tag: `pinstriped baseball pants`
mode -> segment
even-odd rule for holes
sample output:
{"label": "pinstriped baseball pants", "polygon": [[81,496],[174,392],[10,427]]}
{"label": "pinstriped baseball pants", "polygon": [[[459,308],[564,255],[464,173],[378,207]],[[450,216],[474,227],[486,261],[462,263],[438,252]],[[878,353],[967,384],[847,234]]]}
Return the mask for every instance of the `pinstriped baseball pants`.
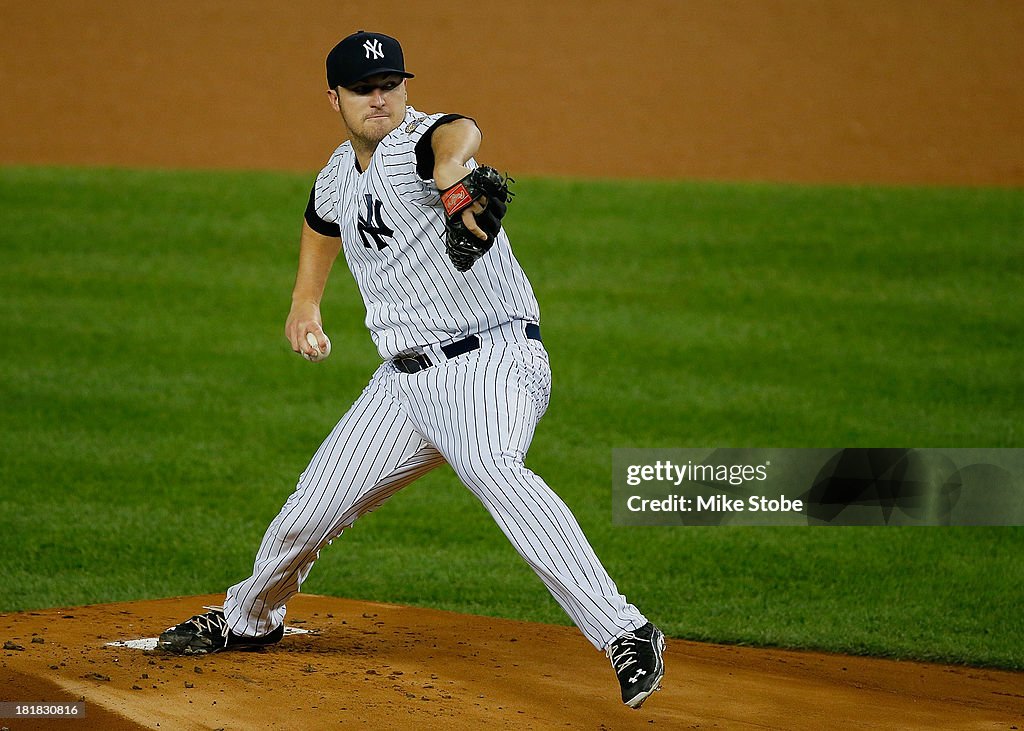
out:
{"label": "pinstriped baseball pants", "polygon": [[481,334],[481,348],[448,360],[437,352],[429,353],[434,366],[410,375],[397,370],[391,362],[382,363],[361,395],[317,450],[293,492],[264,535],[251,576],[228,590],[224,608],[231,631],[246,635],[264,635],[283,623],[288,599],[297,593],[322,548],[363,515],[430,470],[447,462],[466,486],[477,496],[509,540],[582,632],[600,650],[623,633],[643,626],[648,620],[620,594],[565,503],[523,463],[536,425],[546,409],[550,390],[550,371],[546,352],[540,342],[526,339],[521,322],[512,322]]}

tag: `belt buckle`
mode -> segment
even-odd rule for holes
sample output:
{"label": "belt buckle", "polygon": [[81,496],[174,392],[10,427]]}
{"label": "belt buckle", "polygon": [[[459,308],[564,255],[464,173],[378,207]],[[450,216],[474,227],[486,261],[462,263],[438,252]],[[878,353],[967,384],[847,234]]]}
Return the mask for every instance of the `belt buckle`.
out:
{"label": "belt buckle", "polygon": [[425,354],[415,353],[409,353],[396,356],[392,361],[398,369],[408,374],[413,374],[430,367],[432,364],[429,358]]}

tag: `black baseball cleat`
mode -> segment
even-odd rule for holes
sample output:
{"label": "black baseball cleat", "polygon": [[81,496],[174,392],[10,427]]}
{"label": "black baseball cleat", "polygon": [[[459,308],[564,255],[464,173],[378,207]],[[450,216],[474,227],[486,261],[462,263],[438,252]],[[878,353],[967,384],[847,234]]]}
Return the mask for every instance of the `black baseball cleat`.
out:
{"label": "black baseball cleat", "polygon": [[257,637],[250,637],[234,634],[228,626],[222,609],[214,609],[205,614],[195,616],[163,632],[158,639],[157,648],[176,654],[185,655],[206,654],[226,650],[254,650],[276,643],[284,636],[284,625],[265,635]]}
{"label": "black baseball cleat", "polygon": [[663,653],[665,646],[664,634],[650,622],[642,627],[623,635],[611,643],[607,648],[606,653],[620,682],[623,703],[634,709],[638,709],[650,695],[659,689],[664,673]]}

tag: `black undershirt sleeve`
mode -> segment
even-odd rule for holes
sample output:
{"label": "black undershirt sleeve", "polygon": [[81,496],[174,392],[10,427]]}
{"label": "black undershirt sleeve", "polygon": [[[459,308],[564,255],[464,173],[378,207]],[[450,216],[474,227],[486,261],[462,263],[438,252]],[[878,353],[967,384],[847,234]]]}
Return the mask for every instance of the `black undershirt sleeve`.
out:
{"label": "black undershirt sleeve", "polygon": [[324,236],[333,237],[341,237],[339,224],[326,222],[318,215],[315,205],[315,183],[311,190],[308,204],[304,216],[306,222],[312,230]]}
{"label": "black undershirt sleeve", "polygon": [[435,160],[431,142],[434,131],[443,125],[461,119],[473,119],[459,114],[447,114],[438,119],[423,135],[416,145],[417,173],[422,180],[432,180]]}

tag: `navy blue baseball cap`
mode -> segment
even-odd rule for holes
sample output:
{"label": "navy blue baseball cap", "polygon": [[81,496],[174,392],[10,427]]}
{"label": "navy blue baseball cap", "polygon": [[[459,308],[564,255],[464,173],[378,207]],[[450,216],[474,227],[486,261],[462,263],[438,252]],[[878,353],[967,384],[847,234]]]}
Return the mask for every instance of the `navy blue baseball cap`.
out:
{"label": "navy blue baseball cap", "polygon": [[326,59],[327,80],[330,88],[334,89],[340,86],[347,87],[372,75],[384,73],[394,73],[411,79],[414,75],[405,71],[404,58],[401,46],[398,40],[387,35],[360,30],[343,39],[331,50]]}

